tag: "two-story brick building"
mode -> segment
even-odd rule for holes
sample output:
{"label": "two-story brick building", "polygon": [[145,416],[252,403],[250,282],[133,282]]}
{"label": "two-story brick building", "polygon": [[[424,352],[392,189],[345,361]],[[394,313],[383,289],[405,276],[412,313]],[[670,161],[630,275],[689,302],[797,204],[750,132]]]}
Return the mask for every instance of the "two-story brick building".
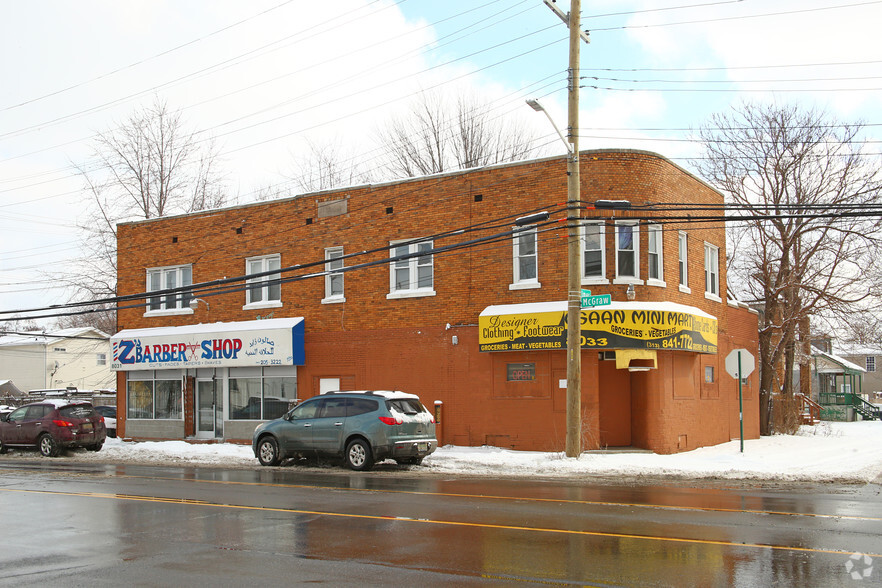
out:
{"label": "two-story brick building", "polygon": [[[137,439],[219,438],[246,442],[259,421],[279,416],[296,401],[333,389],[399,389],[418,394],[427,406],[441,403],[440,443],[490,445],[535,450],[562,450],[565,440],[567,251],[565,158],[547,158],[375,185],[362,186],[118,226],[119,293],[133,300],[119,305],[119,332],[113,339],[113,367],[118,370],[120,434]],[[757,317],[742,305],[727,302],[724,223],[683,221],[684,212],[705,206],[699,216],[721,215],[722,195],[657,153],[599,149],[581,154],[582,285],[594,295],[610,295],[610,303],[583,309],[582,400],[585,447],[634,446],[669,453],[727,441],[739,434],[738,383],[724,372],[724,358],[733,347],[757,351]],[[746,437],[758,437],[757,379],[753,374],[743,386]],[[594,210],[590,205],[599,199],[631,201],[631,210]],[[541,210],[549,214],[525,225],[523,219]],[[677,212],[662,212],[670,203],[681,206]]]}

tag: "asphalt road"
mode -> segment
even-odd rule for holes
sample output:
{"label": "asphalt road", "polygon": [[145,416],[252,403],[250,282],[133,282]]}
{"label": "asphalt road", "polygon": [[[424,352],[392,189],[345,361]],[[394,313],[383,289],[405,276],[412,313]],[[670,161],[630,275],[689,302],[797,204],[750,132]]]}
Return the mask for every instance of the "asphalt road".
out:
{"label": "asphalt road", "polygon": [[414,469],[358,473],[337,469],[293,467],[227,470],[212,468],[97,465],[42,459],[0,461],[0,518],[3,530],[0,551],[0,584],[19,586],[169,585],[268,586],[320,583],[336,586],[598,585],[603,586],[810,586],[878,585],[882,574],[882,504],[879,486],[784,486],[756,484],[598,484],[588,480],[509,480],[427,476]]}

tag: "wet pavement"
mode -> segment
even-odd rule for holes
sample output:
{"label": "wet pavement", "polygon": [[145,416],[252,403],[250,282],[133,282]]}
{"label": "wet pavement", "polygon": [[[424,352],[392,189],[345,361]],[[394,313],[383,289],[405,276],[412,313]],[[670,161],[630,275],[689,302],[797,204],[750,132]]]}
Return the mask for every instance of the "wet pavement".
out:
{"label": "wet pavement", "polygon": [[699,487],[683,482],[643,485],[597,484],[587,480],[508,480],[420,476],[418,469],[359,473],[344,470],[296,467],[228,470],[209,468],[74,464],[62,460],[0,461],[0,515],[5,531],[0,557],[0,583],[20,585],[133,585],[208,584],[227,586],[325,583],[337,586],[418,585],[787,586],[877,585],[882,577],[882,504],[879,486],[704,484]]}

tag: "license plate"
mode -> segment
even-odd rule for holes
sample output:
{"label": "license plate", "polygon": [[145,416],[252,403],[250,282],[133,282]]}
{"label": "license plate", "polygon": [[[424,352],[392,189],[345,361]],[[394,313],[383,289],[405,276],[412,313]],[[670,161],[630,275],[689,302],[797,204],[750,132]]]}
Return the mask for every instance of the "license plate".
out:
{"label": "license plate", "polygon": [[91,431],[93,427],[92,423],[86,423],[82,425],[81,428],[84,431]]}
{"label": "license plate", "polygon": [[419,451],[428,451],[429,447],[429,443],[418,443],[417,447]]}

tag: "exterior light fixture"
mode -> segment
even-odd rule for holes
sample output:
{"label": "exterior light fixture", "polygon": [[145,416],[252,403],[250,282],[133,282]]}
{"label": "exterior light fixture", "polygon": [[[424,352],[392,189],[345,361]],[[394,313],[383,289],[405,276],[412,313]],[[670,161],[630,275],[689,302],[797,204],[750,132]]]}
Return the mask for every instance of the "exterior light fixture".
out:
{"label": "exterior light fixture", "polygon": [[633,284],[629,284],[626,291],[626,298],[630,301],[631,301],[635,300],[636,294],[635,289]]}
{"label": "exterior light fixture", "polygon": [[194,311],[198,309],[198,303],[201,302],[205,303],[207,310],[210,310],[210,305],[206,300],[199,298],[192,298],[189,303],[189,307]]}
{"label": "exterior light fixture", "polygon": [[572,157],[574,153],[573,147],[571,145],[564,136],[559,128],[549,114],[537,99],[527,99],[526,103],[536,111],[544,113],[559,136],[566,146],[567,154]]}

